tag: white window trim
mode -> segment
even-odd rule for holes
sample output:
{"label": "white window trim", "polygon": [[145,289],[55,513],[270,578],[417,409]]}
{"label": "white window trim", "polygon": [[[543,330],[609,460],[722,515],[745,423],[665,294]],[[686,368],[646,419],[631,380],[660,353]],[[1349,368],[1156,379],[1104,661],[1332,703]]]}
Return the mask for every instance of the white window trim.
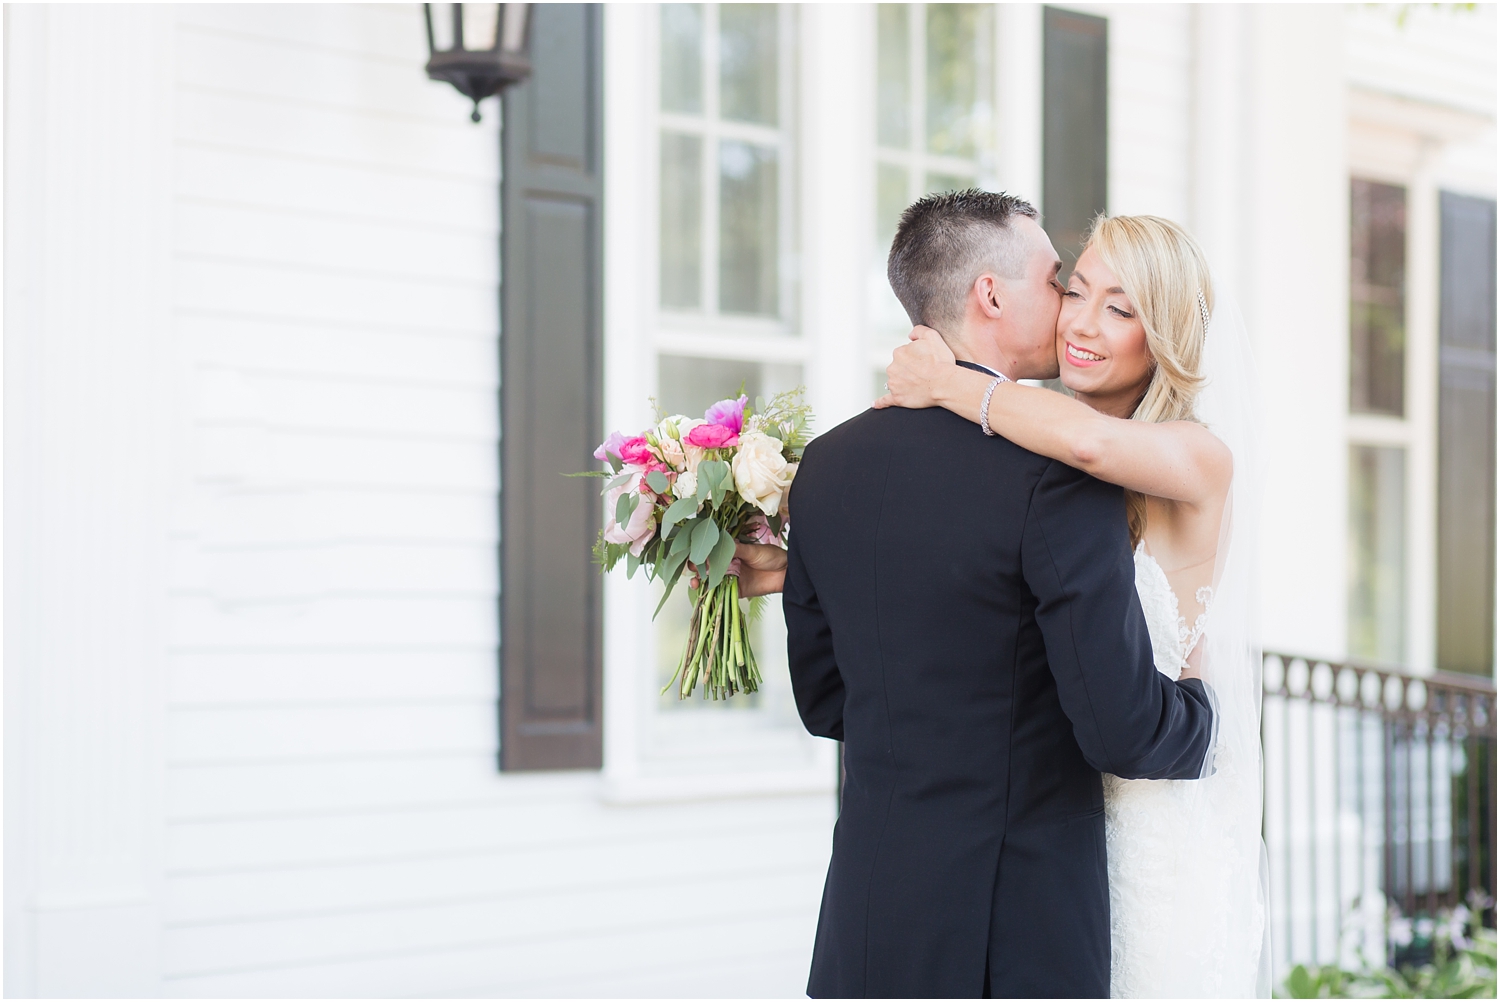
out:
{"label": "white window trim", "polygon": [[[872,176],[880,163],[899,165],[908,171],[908,202],[922,195],[922,179],[929,171],[974,175],[979,186],[1008,191],[1040,207],[1042,170],[1042,4],[995,4],[993,45],[992,124],[993,149],[980,151],[972,160],[918,151],[925,142],[925,94],[912,97],[916,110],[911,122],[912,138],[904,152],[876,144],[872,135],[868,170]],[[925,88],[925,24],[918,30],[924,4],[913,4],[909,10],[909,58],[913,76]],[[893,349],[903,341],[884,331],[871,329],[865,353],[874,370],[884,370],[891,362]],[[871,8],[868,19],[872,57],[867,75],[872,117],[876,87],[875,47],[876,14]],[[867,280],[867,295],[873,295],[884,278],[884,256],[877,247],[875,267]],[[873,193],[866,209],[873,222],[876,210]]]}
{"label": "white window trim", "polygon": [[[719,88],[713,80],[718,64],[718,5],[703,4],[707,42],[703,60],[703,115],[694,115],[660,110],[660,64],[659,5],[653,4],[647,29],[650,58],[643,68],[648,84],[648,126],[652,143],[652,181],[648,189],[653,221],[649,233],[654,328],[669,335],[670,347],[657,346],[662,354],[680,354],[685,338],[670,335],[690,332],[694,347],[684,353],[697,357],[730,358],[751,361],[782,361],[761,356],[765,338],[792,337],[797,334],[796,232],[797,178],[795,137],[798,119],[795,99],[796,37],[794,12],[786,4],[778,7],[778,45],[782,68],[778,82],[778,126],[719,120]],[[718,144],[721,139],[738,139],[778,150],[778,314],[776,318],[718,312],[719,183]],[[700,137],[703,143],[700,166],[704,208],[700,222],[700,310],[664,308],[659,305],[660,224],[659,219],[660,136],[664,130]],[[698,346],[711,341],[713,354],[705,354]]]}
{"label": "white window trim", "polygon": [[[798,273],[795,259],[783,258],[782,322],[659,310],[659,218],[656,191],[659,165],[658,9],[656,5],[608,5],[605,26],[605,413],[607,428],[643,428],[652,418],[646,398],[655,390],[658,353],[805,364],[813,408],[833,402],[815,378],[818,349],[838,336],[804,339],[788,335],[802,320],[799,298],[787,295],[785,282]],[[795,721],[768,721],[763,711],[672,713],[658,710],[651,589],[616,572],[605,581],[605,765],[601,796],[608,802],[624,804],[732,796],[829,793],[835,785],[834,744],[808,736]],[[801,237],[791,197],[782,197],[782,251]],[[796,152],[784,152],[778,182],[795,193],[802,172]],[[788,46],[783,27],[783,59],[800,62],[797,48]],[[717,160],[706,146],[705,160]]]}
{"label": "white window trim", "polygon": [[1349,444],[1401,447],[1406,452],[1405,587],[1406,642],[1403,662],[1411,669],[1426,675],[1436,669],[1437,466],[1440,276],[1439,165],[1450,141],[1466,137],[1466,129],[1456,127],[1450,109],[1435,108],[1432,115],[1412,114],[1412,102],[1351,87],[1350,100],[1349,177],[1399,185],[1406,189],[1406,340],[1404,418],[1349,413],[1345,432]]}

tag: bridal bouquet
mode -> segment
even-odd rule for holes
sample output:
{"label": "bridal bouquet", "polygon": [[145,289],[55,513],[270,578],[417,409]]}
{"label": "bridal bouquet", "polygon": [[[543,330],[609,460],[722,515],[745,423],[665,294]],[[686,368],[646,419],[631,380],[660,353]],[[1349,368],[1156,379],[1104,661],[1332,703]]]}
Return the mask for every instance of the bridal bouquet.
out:
{"label": "bridal bouquet", "polygon": [[688,698],[701,681],[706,695],[715,699],[756,691],[762,681],[748,635],[752,609],[741,605],[737,576],[730,574],[736,541],[784,544],[788,527],[786,500],[806,439],[809,412],[798,389],[749,406],[745,395],[713,404],[701,419],[672,414],[632,438],[613,432],[594,454],[610,471],[590,474],[608,478],[604,489],[607,523],[595,548],[596,559],[607,572],[624,559],[629,577],[643,567],[648,578],[666,582],[658,613],[687,567],[697,580],[687,643],[667,691],[676,683],[680,698]]}

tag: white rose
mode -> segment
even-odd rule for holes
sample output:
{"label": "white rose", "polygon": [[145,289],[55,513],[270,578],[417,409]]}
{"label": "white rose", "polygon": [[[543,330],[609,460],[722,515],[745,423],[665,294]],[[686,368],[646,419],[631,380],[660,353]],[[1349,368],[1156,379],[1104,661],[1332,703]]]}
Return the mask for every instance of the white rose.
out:
{"label": "white rose", "polygon": [[679,499],[695,496],[697,491],[697,483],[696,472],[688,471],[678,475],[675,482],[673,493]]}
{"label": "white rose", "polygon": [[687,468],[687,462],[683,444],[676,439],[669,436],[661,436],[659,440],[661,452],[663,459],[673,470],[680,471]]}
{"label": "white rose", "polygon": [[795,471],[782,455],[782,441],[760,433],[749,433],[741,436],[739,448],[731,464],[736,488],[742,499],[758,508],[768,516],[775,515],[780,508],[783,496],[790,485]]}

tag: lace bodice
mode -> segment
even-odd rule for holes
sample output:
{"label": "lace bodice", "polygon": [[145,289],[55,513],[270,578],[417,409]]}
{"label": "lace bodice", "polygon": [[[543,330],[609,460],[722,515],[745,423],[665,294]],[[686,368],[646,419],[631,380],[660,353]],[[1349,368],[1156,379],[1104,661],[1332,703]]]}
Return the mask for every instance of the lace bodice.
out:
{"label": "lace bodice", "polygon": [[[1107,858],[1111,907],[1111,997],[1207,997],[1240,994],[1240,987],[1224,983],[1227,937],[1213,922],[1184,923],[1184,917],[1214,914],[1215,879],[1223,870],[1214,864],[1216,848],[1203,835],[1200,781],[1124,780],[1108,774],[1104,777]],[[1169,678],[1178,679],[1188,653],[1205,633],[1212,599],[1212,589],[1201,588],[1196,597],[1205,610],[1188,626],[1165,572],[1142,544],[1135,552],[1136,586],[1151,639],[1155,668]]]}
{"label": "lace bodice", "polygon": [[1190,627],[1181,613],[1178,598],[1161,566],[1147,551],[1143,540],[1135,551],[1136,585],[1153,647],[1154,663],[1159,671],[1171,678],[1177,679],[1186,663],[1186,657],[1202,636],[1207,624],[1213,592],[1211,587],[1205,586],[1198,589],[1195,597],[1203,610]]}

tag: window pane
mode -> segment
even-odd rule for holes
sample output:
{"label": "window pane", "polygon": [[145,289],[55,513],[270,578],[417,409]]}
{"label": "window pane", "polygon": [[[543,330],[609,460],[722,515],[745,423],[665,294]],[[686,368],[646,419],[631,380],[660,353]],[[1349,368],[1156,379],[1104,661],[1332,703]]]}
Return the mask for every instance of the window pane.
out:
{"label": "window pane", "polygon": [[661,105],[664,110],[699,114],[702,110],[701,42],[703,13],[701,4],[662,4],[661,9]]}
{"label": "window pane", "polygon": [[758,396],[770,397],[776,393],[793,389],[802,383],[801,366],[738,360],[721,360],[662,355],[658,359],[658,403],[666,413],[700,417],[715,402],[735,396],[743,390],[752,400]]}
{"label": "window pane", "polygon": [[1352,656],[1397,664],[1405,662],[1404,634],[1405,616],[1404,570],[1405,522],[1405,452],[1399,447],[1351,446],[1350,477],[1350,572],[1349,649]]}
{"label": "window pane", "polygon": [[937,173],[927,173],[923,192],[928,193],[963,190],[974,186],[976,180],[971,176]]}
{"label": "window pane", "polygon": [[721,311],[775,316],[778,312],[778,199],[777,154],[775,149],[728,139],[720,143],[720,230],[719,307]]}
{"label": "window pane", "polygon": [[926,52],[927,68],[927,147],[933,153],[970,157],[988,146],[991,124],[994,25],[992,4],[934,4],[926,6],[927,24]]}
{"label": "window pane", "polygon": [[878,4],[877,103],[878,145],[906,149],[910,142],[910,31],[909,4]]}
{"label": "window pane", "polygon": [[877,241],[883,255],[888,253],[902,213],[909,203],[908,186],[908,171],[903,167],[879,162],[876,167],[877,195],[876,215]]}
{"label": "window pane", "polygon": [[[796,388],[803,383],[801,366],[738,360],[717,360],[664,355],[658,358],[658,402],[666,413],[699,416],[713,403],[744,391],[752,400],[758,396],[769,398],[776,393]],[[684,648],[691,611],[686,583],[681,581],[655,621],[657,669],[656,689],[664,687],[674,673]],[[666,712],[686,710],[742,710],[760,707],[764,692],[717,702],[701,699],[701,686],[693,699],[679,701],[671,691],[660,699],[657,705]],[[753,636],[763,673],[778,661],[778,649],[786,641],[773,630],[761,630]],[[659,601],[660,590],[653,591]]]}
{"label": "window pane", "polygon": [[1049,7],[1044,9],[1043,98],[1043,223],[1068,272],[1082,249],[1084,236],[1093,218],[1107,209],[1108,101],[1108,21],[1102,18]]}
{"label": "window pane", "polygon": [[664,307],[697,308],[701,305],[701,171],[702,139],[696,136],[664,132],[661,139],[660,296]]}
{"label": "window pane", "polygon": [[1496,434],[1496,202],[1443,191],[1440,197],[1441,221],[1440,377],[1438,436],[1437,667],[1444,670],[1472,672],[1488,676],[1493,672],[1495,632]]}
{"label": "window pane", "polygon": [[1355,179],[1351,183],[1351,291],[1350,320],[1351,384],[1350,405],[1353,413],[1404,414],[1404,294],[1406,225],[1404,188]]}
{"label": "window pane", "polygon": [[775,4],[726,4],[720,7],[720,116],[727,119],[773,125],[777,123],[777,10]]}

